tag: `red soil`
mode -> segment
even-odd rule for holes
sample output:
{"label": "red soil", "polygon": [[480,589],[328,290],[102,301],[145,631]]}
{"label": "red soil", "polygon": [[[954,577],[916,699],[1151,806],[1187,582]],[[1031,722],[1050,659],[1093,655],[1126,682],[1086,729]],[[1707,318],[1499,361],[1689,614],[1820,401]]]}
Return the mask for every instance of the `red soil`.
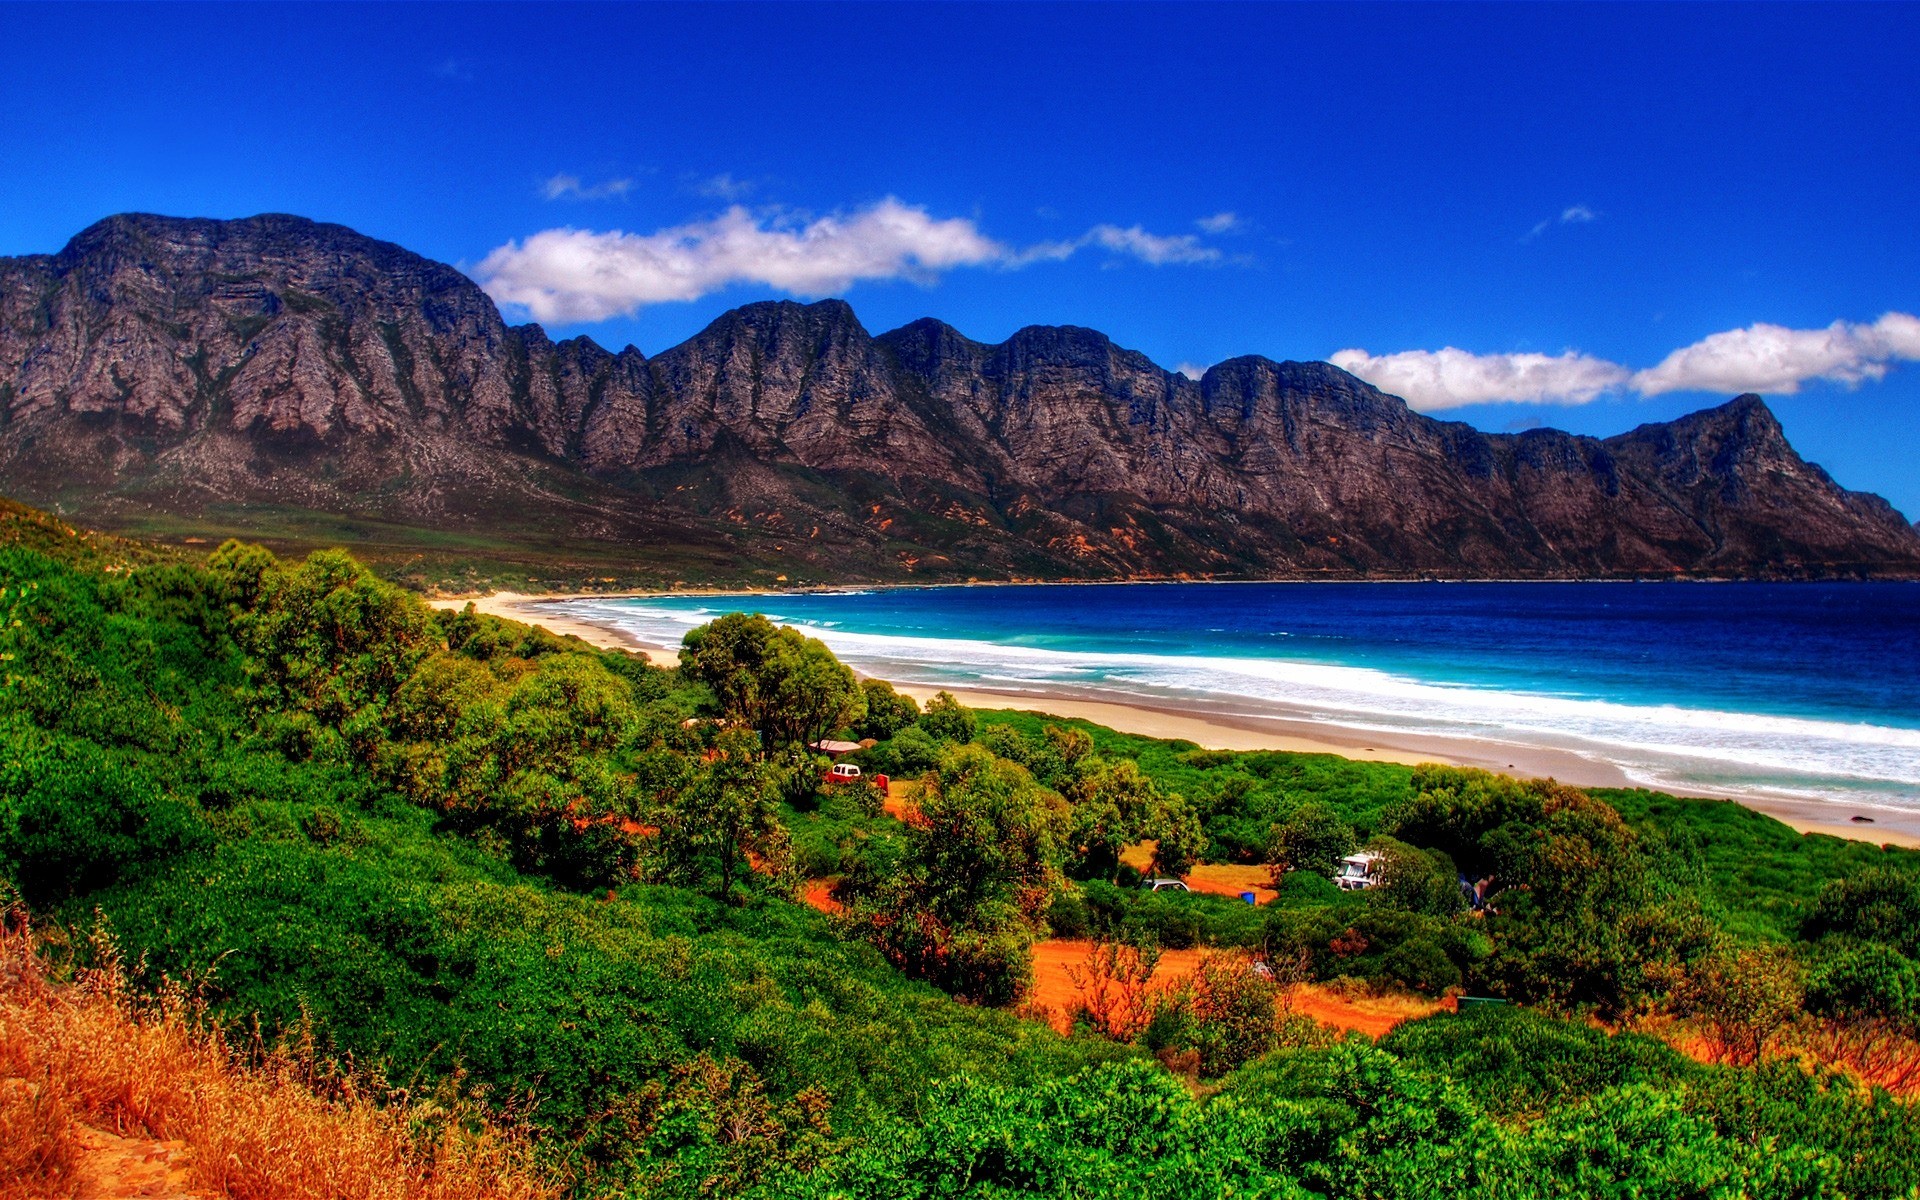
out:
{"label": "red soil", "polygon": [[[1293,1012],[1342,1031],[1356,1030],[1374,1038],[1403,1021],[1427,1015],[1447,1006],[1439,1002],[1404,996],[1347,996],[1319,984],[1296,985],[1291,994]],[[1093,943],[1079,939],[1049,939],[1034,945],[1033,989],[1029,994],[1029,1005],[1052,1025],[1064,1032],[1081,997],[1067,969],[1083,967]],[[1164,950],[1152,981],[1156,985],[1171,985],[1192,973],[1200,960],[1201,950]]]}
{"label": "red soil", "polygon": [[830,914],[837,914],[844,911],[844,906],[831,895],[832,890],[838,881],[838,877],[830,877],[810,881],[802,896],[803,902],[819,911]]}

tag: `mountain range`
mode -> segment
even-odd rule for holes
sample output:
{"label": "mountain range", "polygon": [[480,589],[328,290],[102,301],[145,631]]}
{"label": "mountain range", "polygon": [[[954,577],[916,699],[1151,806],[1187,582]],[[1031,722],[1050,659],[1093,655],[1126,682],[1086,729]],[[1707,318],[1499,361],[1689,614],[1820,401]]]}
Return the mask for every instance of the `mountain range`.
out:
{"label": "mountain range", "polygon": [[748,304],[654,357],[506,323],[488,295],[459,271],[339,226],[278,214],[228,221],[122,214],[85,229],[57,254],[0,259],[0,491],[104,527],[185,537],[238,533],[288,541],[366,540],[442,568],[462,556],[587,565],[626,580],[825,581],[981,578],[1265,577],[1920,577],[1920,533],[1880,497],[1847,490],[1797,454],[1757,395],[1601,440],[1547,429],[1500,435],[1429,417],[1331,365],[1235,357],[1190,380],[1088,328],[1034,326],[987,345],[931,318],[872,336],[842,300]]}

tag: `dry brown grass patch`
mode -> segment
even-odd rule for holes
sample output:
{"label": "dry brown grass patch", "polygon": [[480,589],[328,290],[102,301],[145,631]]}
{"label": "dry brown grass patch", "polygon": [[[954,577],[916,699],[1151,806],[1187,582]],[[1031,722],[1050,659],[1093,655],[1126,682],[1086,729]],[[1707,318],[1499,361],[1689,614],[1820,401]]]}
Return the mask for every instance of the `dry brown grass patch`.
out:
{"label": "dry brown grass patch", "polygon": [[417,1100],[367,1079],[335,1073],[301,1045],[235,1049],[221,1029],[201,1018],[178,988],[146,1001],[132,997],[110,944],[99,945],[101,969],[81,972],[72,986],[47,980],[23,911],[15,907],[0,917],[0,1197],[73,1195],[78,1123],[185,1143],[192,1186],[239,1200],[538,1200],[558,1193],[536,1170],[527,1139],[492,1124],[468,1105],[439,1098]]}

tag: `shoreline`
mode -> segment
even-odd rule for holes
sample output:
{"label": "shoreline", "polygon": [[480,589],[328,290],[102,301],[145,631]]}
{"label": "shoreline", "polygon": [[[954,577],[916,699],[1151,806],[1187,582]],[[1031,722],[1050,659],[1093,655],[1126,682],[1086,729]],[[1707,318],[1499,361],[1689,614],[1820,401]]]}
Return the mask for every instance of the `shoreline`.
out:
{"label": "shoreline", "polygon": [[[897,689],[921,702],[944,689],[972,709],[1021,711],[1088,721],[1125,734],[1191,742],[1209,749],[1329,754],[1355,760],[1415,765],[1433,763],[1472,767],[1524,777],[1550,777],[1577,787],[1628,788],[1635,786],[1619,768],[1566,751],[1472,739],[1346,729],[1319,721],[1241,714],[1198,706],[1165,708],[1064,691],[1034,692],[905,684]],[[646,643],[615,625],[554,611],[554,605],[581,599],[608,600],[640,595],[748,595],[780,593],[683,591],[671,593],[608,593],[532,594],[498,592],[485,596],[428,598],[431,607],[457,611],[470,602],[481,613],[543,627],[556,634],[576,637],[594,647],[642,654],[657,666],[678,667],[676,650]],[[1920,813],[1899,813],[1900,822],[1851,823],[1840,806],[1823,802],[1747,796],[1698,796],[1738,804],[1778,820],[1801,833],[1920,849]]]}

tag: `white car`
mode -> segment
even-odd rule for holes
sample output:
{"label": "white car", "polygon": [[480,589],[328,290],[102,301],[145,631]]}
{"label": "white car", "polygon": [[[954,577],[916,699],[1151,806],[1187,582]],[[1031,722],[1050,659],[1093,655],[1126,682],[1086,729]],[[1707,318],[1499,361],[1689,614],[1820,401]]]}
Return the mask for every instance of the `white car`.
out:
{"label": "white car", "polygon": [[834,783],[845,783],[859,781],[863,775],[860,767],[853,764],[841,763],[833,765],[824,777],[827,782]]}
{"label": "white car", "polygon": [[1139,886],[1141,890],[1153,892],[1169,891],[1182,892],[1190,892],[1189,888],[1182,880],[1174,878],[1151,878],[1143,880]]}

